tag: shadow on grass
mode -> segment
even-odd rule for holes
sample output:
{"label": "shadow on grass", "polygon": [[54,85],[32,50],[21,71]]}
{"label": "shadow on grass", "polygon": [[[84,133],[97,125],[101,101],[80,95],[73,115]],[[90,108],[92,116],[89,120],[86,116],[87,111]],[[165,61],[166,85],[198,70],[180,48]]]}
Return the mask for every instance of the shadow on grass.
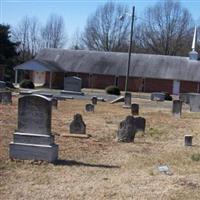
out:
{"label": "shadow on grass", "polygon": [[105,168],[109,168],[107,169],[112,168],[120,168],[120,166],[115,165],[111,165],[97,164],[93,164],[81,162],[73,160],[57,160],[54,164],[54,165],[63,166],[81,166],[90,167]]}

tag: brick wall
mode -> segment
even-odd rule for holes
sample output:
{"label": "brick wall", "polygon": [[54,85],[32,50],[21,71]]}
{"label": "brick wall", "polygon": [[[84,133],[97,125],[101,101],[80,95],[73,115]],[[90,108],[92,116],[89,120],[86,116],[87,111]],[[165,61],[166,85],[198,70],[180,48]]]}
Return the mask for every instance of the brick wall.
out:
{"label": "brick wall", "polygon": [[[53,72],[52,77],[52,88],[59,89],[63,89],[64,87],[64,73],[62,72]],[[50,72],[46,72],[46,76],[45,85],[47,87],[49,87],[50,79]]]}
{"label": "brick wall", "polygon": [[144,92],[161,92],[161,91],[170,93],[171,95],[173,88],[173,80],[156,79],[154,79],[146,78],[145,81]]}
{"label": "brick wall", "polygon": [[198,83],[196,82],[185,81],[181,81],[180,86],[180,91],[181,93],[194,92],[194,93],[198,92]]}
{"label": "brick wall", "polygon": [[[142,78],[134,77],[136,78],[130,77],[129,76],[128,83],[128,90],[131,91],[136,91],[134,92],[142,91],[143,81],[143,79]],[[118,81],[118,87],[121,89],[119,90],[124,90],[125,88],[125,83],[126,77],[119,76]]]}
{"label": "brick wall", "polygon": [[[66,76],[76,76],[81,78],[82,80],[82,88],[91,88],[104,89],[108,86],[110,85],[114,85],[117,83],[118,87],[123,91],[125,87],[125,77],[123,76],[116,77],[111,75],[100,75],[96,74],[90,75],[86,73],[81,73],[67,72],[69,73],[65,73]],[[161,91],[168,92],[172,95],[173,87],[173,80],[156,79],[148,78],[144,78],[146,79],[136,77],[134,78],[130,77],[128,83],[128,90],[138,92],[138,91],[147,92],[157,92]],[[180,86],[180,92],[197,92],[198,88],[198,83],[194,82],[186,81],[181,81]],[[52,87],[54,88],[58,88],[63,89],[64,82],[64,73],[53,73]],[[46,75],[46,86],[49,87],[49,72],[47,72]]]}

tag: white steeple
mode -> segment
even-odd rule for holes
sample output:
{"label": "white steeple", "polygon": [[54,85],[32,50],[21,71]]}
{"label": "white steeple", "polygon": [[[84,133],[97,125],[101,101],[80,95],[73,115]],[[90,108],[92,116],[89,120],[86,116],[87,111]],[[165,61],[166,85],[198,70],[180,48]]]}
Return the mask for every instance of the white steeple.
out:
{"label": "white steeple", "polygon": [[195,26],[193,38],[192,47],[192,51],[195,51],[196,44],[197,38],[197,33],[196,26]]}
{"label": "white steeple", "polygon": [[195,51],[196,44],[197,40],[197,31],[196,26],[195,26],[193,38],[192,46],[192,50],[193,51],[189,52],[189,59],[192,60],[198,60],[199,57],[198,52]]}

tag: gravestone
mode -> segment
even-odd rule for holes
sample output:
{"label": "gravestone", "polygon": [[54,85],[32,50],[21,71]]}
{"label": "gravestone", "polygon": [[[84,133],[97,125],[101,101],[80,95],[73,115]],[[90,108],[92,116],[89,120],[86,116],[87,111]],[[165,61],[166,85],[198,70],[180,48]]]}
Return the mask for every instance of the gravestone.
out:
{"label": "gravestone", "polygon": [[0,103],[4,104],[4,105],[8,104],[12,104],[12,93],[9,91],[3,91],[1,92],[0,93]]}
{"label": "gravestone", "polygon": [[193,94],[189,96],[189,100],[190,110],[192,112],[200,112],[200,94]]}
{"label": "gravestone", "polygon": [[191,135],[185,135],[184,140],[185,144],[184,142],[185,146],[192,146],[192,142],[193,136]]}
{"label": "gravestone", "polygon": [[124,101],[125,105],[124,103],[123,108],[131,108],[131,93],[127,92],[125,94]]}
{"label": "gravestone", "polygon": [[139,104],[132,104],[131,107],[131,111],[132,115],[139,115]]}
{"label": "gravestone", "polygon": [[73,76],[71,77],[65,77],[64,80],[64,90],[68,91],[81,92],[82,82],[81,78]]}
{"label": "gravestone", "polygon": [[182,112],[182,101],[178,100],[173,100],[172,112],[173,116],[178,117],[180,117]]}
{"label": "gravestone", "polygon": [[164,101],[165,99],[165,94],[160,92],[155,92],[151,93],[151,100],[154,101]]}
{"label": "gravestone", "polygon": [[145,132],[146,123],[146,119],[142,117],[136,117],[135,119],[134,117],[134,122],[136,129],[136,131],[140,131]]}
{"label": "gravestone", "polygon": [[91,99],[93,105],[96,105],[98,100],[99,99],[95,96],[94,95]]}
{"label": "gravestone", "polygon": [[86,126],[82,118],[81,114],[76,114],[75,116],[74,114],[74,118],[70,125],[70,133],[79,134],[86,134]]}
{"label": "gravestone", "polygon": [[120,142],[133,142],[135,137],[136,131],[136,127],[134,121],[135,121],[133,116],[127,116],[126,119],[120,122],[119,127],[117,134],[117,140]]}
{"label": "gravestone", "polygon": [[29,95],[23,96],[19,98],[18,107],[18,127],[15,133],[14,132],[14,137],[13,142],[10,143],[10,158],[14,159],[27,160],[42,160],[50,162],[54,162],[58,156],[58,146],[54,142],[54,137],[51,132],[51,122],[52,106],[52,102],[49,98],[39,95]]}
{"label": "gravestone", "polygon": [[5,89],[6,87],[6,83],[4,81],[0,81],[0,89]]}
{"label": "gravestone", "polygon": [[94,105],[92,104],[86,104],[85,106],[85,110],[88,112],[94,112]]}

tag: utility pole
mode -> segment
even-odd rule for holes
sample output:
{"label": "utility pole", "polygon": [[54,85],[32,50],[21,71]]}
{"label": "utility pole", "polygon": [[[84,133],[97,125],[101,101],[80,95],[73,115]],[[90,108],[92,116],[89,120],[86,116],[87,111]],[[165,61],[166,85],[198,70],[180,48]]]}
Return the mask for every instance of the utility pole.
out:
{"label": "utility pole", "polygon": [[128,57],[128,62],[126,75],[125,88],[125,94],[128,90],[128,82],[130,67],[131,59],[132,43],[133,32],[133,28],[135,13],[135,6],[133,6],[132,11],[131,26],[130,42],[129,46]]}

